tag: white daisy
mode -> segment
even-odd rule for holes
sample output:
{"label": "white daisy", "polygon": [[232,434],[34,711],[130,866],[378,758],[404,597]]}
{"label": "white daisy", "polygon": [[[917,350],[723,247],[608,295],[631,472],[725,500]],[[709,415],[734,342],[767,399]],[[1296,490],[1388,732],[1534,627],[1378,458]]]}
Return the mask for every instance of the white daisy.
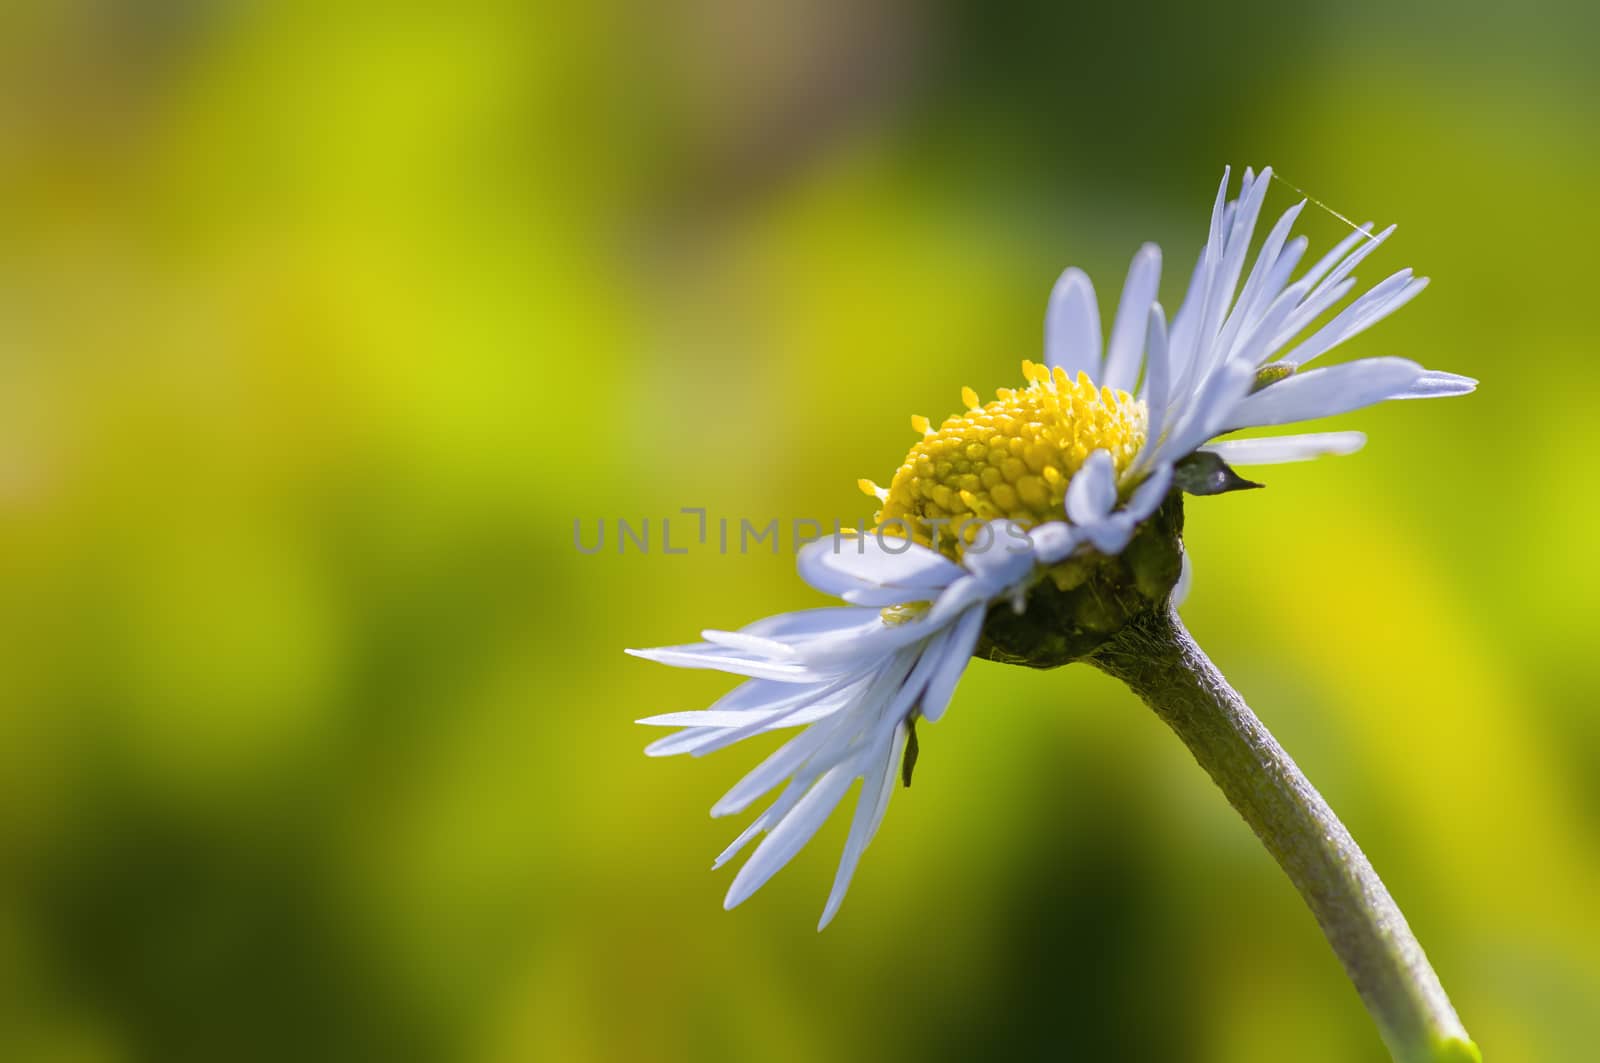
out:
{"label": "white daisy", "polygon": [[1045,365],[1023,362],[1024,389],[1001,389],[989,404],[966,388],[966,409],[935,428],[923,416],[911,419],[921,436],[886,489],[862,480],[862,487],[882,502],[874,535],[809,544],[798,557],[802,578],[849,605],[775,616],[734,632],[707,631],[701,644],[628,652],[674,666],[720,669],[749,679],[707,710],[648,717],[640,723],[686,728],[648,747],[649,755],[704,754],[768,730],[805,727],[716,803],[712,815],[736,814],[782,783],[778,797],[716,861],[718,868],[760,833],[768,834],[734,879],[725,902],[730,909],[753,893],[805,845],[859,777],[864,783],[820,930],[836,913],[862,853],[882,819],[902,756],[908,783],[916,719],[938,720],[971,656],[1005,614],[989,608],[1007,600],[1019,614],[1027,603],[1089,587],[1085,600],[1114,605],[1106,615],[1070,615],[1076,641],[1047,658],[1002,647],[993,655],[1038,664],[1064,663],[1123,623],[1126,611],[1182,594],[1188,582],[1187,557],[1180,576],[1175,534],[1150,575],[1120,556],[1178,490],[1203,495],[1245,486],[1228,464],[1262,464],[1351,452],[1365,441],[1359,432],[1336,432],[1217,442],[1217,437],[1239,429],[1317,419],[1386,400],[1464,394],[1476,382],[1397,358],[1374,358],[1302,372],[1304,365],[1403,306],[1427,284],[1407,268],[1378,283],[1304,340],[1294,341],[1354,288],[1352,270],[1394,232],[1361,229],[1291,281],[1308,241],[1289,232],[1304,203],[1287,211],[1269,232],[1247,276],[1243,268],[1271,175],[1246,171],[1237,201],[1227,202],[1228,174],[1219,188],[1207,241],[1171,330],[1156,299],[1162,255],[1152,244],[1135,254],[1104,355],[1094,290],[1081,270],[1067,269],[1051,292],[1045,327]]}

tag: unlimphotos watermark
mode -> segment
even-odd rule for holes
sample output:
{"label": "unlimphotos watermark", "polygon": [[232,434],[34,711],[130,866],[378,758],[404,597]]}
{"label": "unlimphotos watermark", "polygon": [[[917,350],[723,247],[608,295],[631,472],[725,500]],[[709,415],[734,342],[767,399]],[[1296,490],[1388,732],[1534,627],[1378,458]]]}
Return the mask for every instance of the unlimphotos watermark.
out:
{"label": "unlimphotos watermark", "polygon": [[746,517],[710,517],[705,507],[683,507],[675,517],[573,519],[573,545],[579,554],[597,555],[603,552],[674,555],[713,550],[720,554],[796,553],[808,544],[831,539],[834,553],[865,552],[867,539],[875,539],[880,550],[893,555],[912,549],[918,532],[934,543],[962,542],[964,554],[980,554],[996,548],[1013,554],[1031,548],[1024,527],[1010,520],[985,521],[975,516],[919,519],[916,528],[900,517],[870,527],[865,520],[847,523],[836,519],[827,523],[810,518],[770,518],[763,521]]}

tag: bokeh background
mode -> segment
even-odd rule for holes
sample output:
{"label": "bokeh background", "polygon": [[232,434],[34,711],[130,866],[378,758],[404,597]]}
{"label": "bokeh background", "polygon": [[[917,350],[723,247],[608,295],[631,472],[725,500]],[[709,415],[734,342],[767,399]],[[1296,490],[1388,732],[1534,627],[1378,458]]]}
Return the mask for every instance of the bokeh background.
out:
{"label": "bokeh background", "polygon": [[[972,667],[828,932],[814,930],[844,831],[842,816],[749,905],[726,915],[710,860],[741,825],[704,814],[760,751],[651,762],[636,716],[705,705],[728,684],[620,654],[820,601],[779,553],[663,555],[658,521],[690,505],[733,519],[868,517],[856,476],[888,477],[911,441],[907,415],[952,413],[961,386],[1009,386],[1038,346],[1045,293],[1067,263],[1096,276],[1107,313],[1139,241],[1167,248],[1169,306],[1198,247],[1221,166],[1268,163],[1343,213],[1402,225],[1365,280],[1409,264],[1436,279],[1426,296],[1343,353],[1407,355],[1484,381],[1469,399],[1395,405],[1339,419],[1372,435],[1359,456],[1266,471],[1270,489],[1191,504],[1192,628],[1363,841],[1491,1062],[1590,1060],[1600,1031],[1600,682],[1595,673],[1597,387],[1593,324],[1599,159],[1593,5],[992,5],[973,2],[342,4],[73,1],[0,11],[0,1059],[27,1061],[217,1060],[752,1061],[972,1060],[1382,1061],[1379,1039],[1298,897],[1176,741],[1129,694],[1095,672]],[[579,554],[572,531],[623,518],[655,524],[654,552]],[[1324,247],[1343,226],[1312,210],[1305,228]]]}

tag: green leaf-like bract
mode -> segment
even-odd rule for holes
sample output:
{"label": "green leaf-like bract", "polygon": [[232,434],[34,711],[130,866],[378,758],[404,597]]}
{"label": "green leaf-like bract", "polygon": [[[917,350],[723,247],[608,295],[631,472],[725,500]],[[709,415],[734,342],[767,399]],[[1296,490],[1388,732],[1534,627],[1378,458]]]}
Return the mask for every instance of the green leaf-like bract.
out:
{"label": "green leaf-like bract", "polygon": [[1217,454],[1205,451],[1197,451],[1175,464],[1173,485],[1188,494],[1197,495],[1214,495],[1239,490],[1261,488],[1263,484],[1247,480],[1240,476]]}

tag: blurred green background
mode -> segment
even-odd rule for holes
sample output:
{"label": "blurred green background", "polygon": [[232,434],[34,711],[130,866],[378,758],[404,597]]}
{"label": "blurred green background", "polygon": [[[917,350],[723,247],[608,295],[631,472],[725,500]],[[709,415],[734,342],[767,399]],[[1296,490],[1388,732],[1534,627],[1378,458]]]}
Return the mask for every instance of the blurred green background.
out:
{"label": "blurred green background", "polygon": [[[706,705],[728,682],[621,656],[820,600],[781,555],[577,553],[572,522],[663,517],[692,505],[735,519],[869,517],[855,477],[888,478],[912,440],[907,415],[952,413],[962,385],[1009,386],[1039,346],[1044,296],[1063,265],[1088,268],[1108,314],[1131,252],[1147,238],[1166,247],[1169,307],[1194,257],[1221,166],[1268,163],[1343,213],[1402,224],[1363,279],[1411,265],[1436,280],[1424,298],[1341,353],[1404,355],[1484,381],[1470,399],[1393,405],[1338,420],[1372,435],[1359,456],[1263,471],[1271,489],[1191,504],[1192,628],[1347,821],[1396,895],[1490,1062],[1590,1060],[1600,1031],[1600,785],[1593,476],[1600,369],[1592,341],[1599,162],[1594,6],[1186,4],[1004,7],[973,2],[343,5],[105,1],[6,5],[0,15],[0,1059],[28,1061],[214,1060],[753,1061],[971,1060],[1382,1061],[1378,1038],[1295,892],[1177,743],[1129,694],[1095,672],[972,667],[827,934],[813,930],[845,831],[842,816],[747,906],[726,915],[710,860],[742,825],[704,814],[762,751],[650,762],[636,716]],[[1342,226],[1310,213],[1305,229],[1324,247]]]}

